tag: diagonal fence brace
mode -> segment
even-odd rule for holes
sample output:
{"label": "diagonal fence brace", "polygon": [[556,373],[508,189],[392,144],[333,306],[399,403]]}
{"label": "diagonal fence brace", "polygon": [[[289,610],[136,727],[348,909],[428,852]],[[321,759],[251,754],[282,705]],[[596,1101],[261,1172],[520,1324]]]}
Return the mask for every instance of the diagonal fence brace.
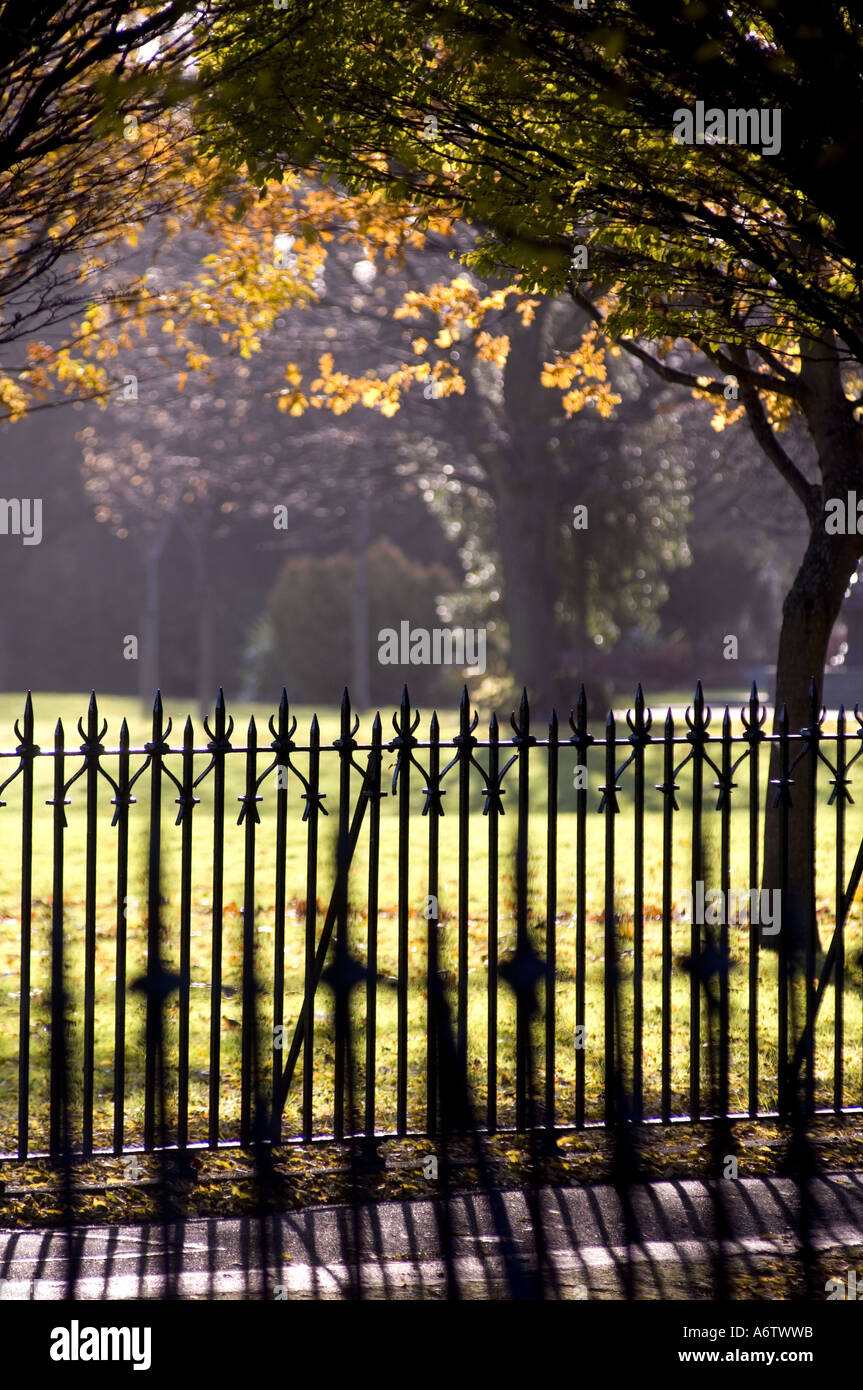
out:
{"label": "diagonal fence brace", "polygon": [[342,899],[341,894],[346,891],[347,878],[358,841],[373,781],[374,753],[370,756],[363,785],[354,813],[348,837],[347,852],[337,874],[316,953],[312,978],[308,985],[279,1087],[278,1097],[274,1097],[276,1122],[281,1119],[296,1066],[303,1044],[308,1013],[313,1006]]}
{"label": "diagonal fence brace", "polygon": [[822,1000],[836,961],[838,935],[844,930],[845,923],[863,874],[863,842],[861,842],[841,907],[841,913],[825,956],[813,1003],[812,1018],[804,1026],[790,1065],[791,1076],[797,1075],[802,1065],[808,1050]]}

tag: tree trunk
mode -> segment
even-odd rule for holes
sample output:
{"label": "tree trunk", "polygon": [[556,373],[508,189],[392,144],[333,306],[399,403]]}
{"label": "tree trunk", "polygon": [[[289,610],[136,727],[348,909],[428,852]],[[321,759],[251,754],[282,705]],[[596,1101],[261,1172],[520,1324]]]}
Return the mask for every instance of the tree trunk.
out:
{"label": "tree trunk", "polygon": [[553,488],[544,494],[541,483],[531,482],[531,470],[525,469],[520,481],[496,492],[496,517],[510,635],[510,666],[517,683],[525,686],[538,717],[547,718],[552,705],[563,705],[573,699],[572,693],[564,689],[560,672],[560,641],[555,612],[560,583],[556,535],[559,518],[556,514]]}
{"label": "tree trunk", "polygon": [[161,559],[173,524],[173,517],[168,513],[155,530],[151,531],[143,553],[145,576],[145,601],[142,619],[142,638],[139,648],[139,696],[143,714],[151,713],[156,693],[159,688],[159,644],[161,617],[160,578]]}
{"label": "tree trunk", "polygon": [[210,537],[206,534],[194,536],[194,548],[196,580],[198,642],[197,687],[199,714],[202,719],[208,714],[212,703],[215,699],[213,664],[213,605],[208,591],[209,569],[207,547]]}
{"label": "tree trunk", "polygon": [[543,392],[536,389],[537,375],[545,354],[544,347],[550,303],[545,301],[531,324],[514,335],[504,381],[504,401],[509,441],[498,450],[492,480],[510,640],[510,668],[518,684],[526,687],[537,718],[547,718],[552,707],[568,709],[574,698],[561,679],[561,640],[556,611],[561,592],[559,561],[559,530],[561,525],[557,481],[549,450],[549,410]]}
{"label": "tree trunk", "polygon": [[[789,733],[795,734],[809,725],[809,684],[814,679],[819,712],[828,642],[842,604],[844,594],[863,549],[863,536],[826,533],[823,506],[830,497],[846,498],[848,490],[863,490],[858,451],[857,428],[842,388],[838,356],[831,341],[806,345],[810,357],[801,371],[808,391],[803,407],[809,431],[817,450],[823,483],[821,513],[812,518],[809,541],[799,570],[784,603],[777,666],[774,733],[782,706],[787,710]],[[820,948],[815,921],[815,890],[810,849],[815,831],[809,807],[806,774],[809,759],[804,757],[793,777],[790,792],[787,896],[782,900],[782,928],[776,936],[764,937],[764,945],[796,954],[805,948],[810,929],[814,929],[816,950]],[[769,795],[764,831],[763,889],[782,888],[780,821]],[[779,750],[777,744],[771,748],[770,779],[779,777]],[[799,742],[790,748],[792,763],[801,750]]]}
{"label": "tree trunk", "polygon": [[159,682],[160,580],[160,564],[162,547],[158,543],[148,548],[145,559],[145,604],[143,617],[139,672],[139,695],[143,714],[151,712]]}
{"label": "tree trunk", "polygon": [[353,670],[351,696],[354,707],[364,711],[371,708],[369,630],[368,550],[370,533],[370,507],[368,493],[363,493],[358,502],[355,538],[356,546],[356,567],[352,603]]}
{"label": "tree trunk", "polygon": [[[789,733],[796,734],[810,724],[809,684],[814,677],[819,712],[828,642],[850,578],[857,563],[857,545],[838,545],[840,541],[856,542],[857,538],[827,536],[822,525],[813,529],[801,566],[784,604],[777,665],[775,734],[778,728],[778,715],[783,706],[787,709]],[[806,923],[814,918],[814,884],[811,880],[810,845],[815,829],[811,818],[805,771],[809,759],[801,760],[790,789],[787,899],[783,899],[783,929],[777,936],[764,938],[764,945],[779,947],[783,935],[792,952],[804,948],[808,930]],[[770,796],[765,823],[763,888],[782,888],[780,818]],[[772,745],[770,761],[770,779],[779,776],[779,745]],[[789,750],[792,763],[799,754],[801,745],[795,741]]]}

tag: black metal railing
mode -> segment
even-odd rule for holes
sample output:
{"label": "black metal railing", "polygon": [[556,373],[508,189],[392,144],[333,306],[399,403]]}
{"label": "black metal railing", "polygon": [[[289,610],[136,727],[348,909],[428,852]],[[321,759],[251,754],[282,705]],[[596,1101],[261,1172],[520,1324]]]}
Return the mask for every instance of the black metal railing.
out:
{"label": "black metal railing", "polygon": [[[494,713],[483,739],[465,691],[451,738],[443,737],[437,713],[423,726],[405,691],[387,739],[378,714],[364,743],[345,691],[336,738],[324,743],[317,715],[301,743],[284,694],[260,749],[255,717],[239,746],[221,692],[202,744],[188,718],[179,747],[157,696],[149,740],[133,747],[125,719],[112,748],[94,695],[73,753],[58,721],[51,749],[36,745],[33,702],[26,700],[11,772],[0,785],[0,833],[5,834],[0,902],[6,989],[0,1013],[0,1151],[8,1157],[130,1151],[335,1138],[440,1134],[442,1069],[449,1068],[448,1095],[467,1097],[481,1129],[555,1133],[568,1128],[633,1121],[789,1113],[801,1083],[806,1111],[853,1109],[863,1101],[859,914],[852,910],[863,870],[863,826],[850,792],[850,771],[863,752],[863,717],[828,719],[813,703],[808,728],[792,733],[783,709],[769,734],[755,688],[736,725],[727,707],[717,730],[699,684],[692,705],[657,729],[640,687],[621,734],[614,714],[592,725],[583,688],[567,724],[534,725],[525,695],[504,738]],[[732,895],[758,889],[763,835],[777,839],[785,919],[774,936],[753,920],[730,922]],[[795,898],[789,857],[795,806],[808,808],[808,890]],[[712,888],[726,895],[720,921],[681,918],[682,896],[704,903]],[[10,852],[14,790],[20,795],[20,854]],[[440,1020],[452,1016],[451,1056],[442,1057]],[[819,806],[821,764],[832,774],[828,804]],[[711,1076],[704,1067],[709,1029],[716,1033]],[[845,882],[845,845],[856,843],[854,868]],[[141,920],[133,920],[136,888],[147,904]],[[786,926],[790,911],[798,919],[792,944]]]}

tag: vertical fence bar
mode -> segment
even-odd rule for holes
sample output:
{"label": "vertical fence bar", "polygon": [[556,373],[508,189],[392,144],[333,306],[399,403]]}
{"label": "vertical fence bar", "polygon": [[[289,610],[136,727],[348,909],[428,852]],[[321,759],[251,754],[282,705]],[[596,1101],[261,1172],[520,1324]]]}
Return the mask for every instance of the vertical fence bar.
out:
{"label": "vertical fence bar", "polygon": [[458,909],[457,1026],[457,1053],[461,1077],[466,1084],[467,1076],[468,984],[469,958],[469,872],[470,756],[474,741],[471,734],[470,707],[468,693],[465,686],[460,703],[460,724],[458,740],[460,748],[459,772],[458,847],[459,868]]}
{"label": "vertical fence bar", "polygon": [[578,690],[577,719],[573,719],[573,710],[569,715],[569,726],[572,730],[571,743],[575,744],[576,753],[575,800],[575,1097],[575,1129],[584,1129],[584,1064],[586,1023],[584,1010],[585,1002],[585,965],[587,949],[587,749],[593,738],[587,731],[587,698],[583,685]]}
{"label": "vertical fence bar", "polygon": [[188,1143],[190,1022],[191,948],[193,806],[198,803],[194,795],[194,737],[192,719],[188,716],[184,728],[182,772],[182,791],[177,803],[180,808],[176,823],[182,824],[181,865],[179,1017],[178,1022],[178,1056],[177,1139],[179,1150],[184,1150]]}
{"label": "vertical fence bar", "polygon": [[28,690],[25,705],[22,734],[15,725],[20,741],[18,751],[22,769],[21,927],[20,967],[19,1035],[18,1052],[19,1078],[18,1105],[18,1156],[22,1161],[29,1155],[30,1032],[32,881],[34,758],[39,751],[34,742],[34,718],[31,694]]}
{"label": "vertical fence bar", "polygon": [[677,806],[675,795],[677,788],[674,782],[674,720],[668,707],[663,734],[663,783],[659,789],[663,792],[662,859],[661,1038],[661,1118],[664,1123],[670,1123],[671,1101],[672,966],[673,960],[672,921],[673,815]]}
{"label": "vertical fence bar", "polygon": [[548,1142],[552,1142],[555,1128],[556,1054],[556,925],[557,903],[557,836],[559,743],[558,716],[553,709],[549,723],[547,780],[547,872],[546,895],[546,962],[545,1017],[545,1123]]}
{"label": "vertical fence bar", "polygon": [[275,895],[274,910],[273,983],[273,1026],[271,1072],[272,1119],[271,1144],[279,1146],[282,1136],[282,1111],[278,1104],[281,1074],[282,1050],[280,1044],[284,1036],[285,929],[286,911],[286,869],[288,794],[287,781],[287,762],[290,746],[289,706],[286,691],[283,687],[278,710],[278,727],[276,731],[271,720],[270,729],[274,734],[273,746],[279,757],[284,756],[285,762],[276,765]]}
{"label": "vertical fence bar", "polygon": [[[845,975],[844,926],[845,867],[844,844],[845,837],[846,721],[844,705],[841,705],[838,713],[836,751],[836,814],[835,915],[836,929],[835,974],[833,1108],[838,1113],[842,1109],[844,1085],[844,997]],[[814,1055],[814,998],[810,1006],[807,989],[807,1025],[810,1030],[810,1050]],[[807,984],[812,980],[813,971],[808,977]]]}
{"label": "vertical fence bar", "polygon": [[119,740],[118,775],[114,820],[118,828],[117,851],[117,896],[115,962],[114,1035],[113,1088],[114,1092],[113,1121],[113,1152],[121,1155],[124,1147],[125,1099],[127,937],[129,809],[134,800],[130,792],[130,735],[125,717],[121,725]]}
{"label": "vertical fence bar", "polygon": [[[759,715],[759,702],[757,686],[753,680],[750,697],[748,722],[742,715],[749,751],[749,882],[751,891],[759,888],[759,864],[758,843],[760,828],[760,793],[759,748],[764,736],[761,726],[764,716]],[[748,1026],[748,1105],[750,1117],[754,1119],[758,1114],[759,1070],[758,1038],[759,1000],[759,926],[752,919],[751,913],[749,933]]]}
{"label": "vertical fence bar", "polygon": [[615,769],[616,747],[616,726],[613,711],[609,710],[606,724],[605,755],[605,785],[600,789],[603,793],[602,809],[605,813],[604,914],[604,1116],[606,1125],[613,1125],[616,1115],[615,1092],[617,970],[617,938],[615,918],[615,818],[617,811]]}
{"label": "vertical fence bar", "polygon": [[307,1143],[311,1140],[313,1128],[314,1063],[314,1048],[315,1020],[314,1009],[317,897],[318,819],[321,810],[320,779],[320,730],[317,715],[313,714],[310,728],[309,769],[308,789],[304,795],[308,820],[305,933],[304,997],[307,1002],[304,1012],[303,1057],[303,1092],[302,1115],[303,1137]]}
{"label": "vertical fence bar", "polygon": [[690,1116],[693,1121],[699,1121],[701,1110],[700,1085],[701,1012],[701,982],[699,964],[702,954],[702,925],[696,919],[699,914],[695,904],[699,901],[696,883],[704,881],[704,861],[702,837],[703,785],[703,742],[705,738],[704,700],[701,682],[697,681],[689,739],[693,746],[692,785],[692,917],[690,937]]}
{"label": "vertical fence bar", "polygon": [[98,757],[99,753],[98,716],[95,692],[91,692],[88,709],[86,738],[82,748],[87,760],[86,789],[85,941],[84,988],[82,1116],[82,1150],[85,1158],[92,1156],[93,1136],[95,1017],[96,900],[98,817]]}
{"label": "vertical fence bar", "polygon": [[[526,959],[529,946],[528,916],[529,794],[529,748],[535,741],[530,734],[530,713],[526,690],[522,691],[517,723],[513,720],[515,735],[513,741],[518,751],[518,815],[516,861],[516,928],[517,952],[520,960]],[[519,1131],[525,1130],[528,1120],[528,1081],[530,1065],[530,999],[527,990],[518,988],[516,994],[516,1126]]]}
{"label": "vertical fence bar", "polygon": [[[343,965],[347,958],[349,833],[351,756],[355,746],[351,731],[351,711],[349,693],[344,689],[340,713],[340,735],[334,746],[338,749],[340,762],[338,840],[336,877],[338,898],[335,949],[337,968]],[[334,1137],[338,1140],[344,1139],[344,1098],[348,1020],[350,1004],[349,991],[345,985],[343,974],[340,970],[335,990],[334,1095]]]}
{"label": "vertical fence bar", "polygon": [[[812,1116],[815,1106],[815,990],[817,922],[816,903],[817,785],[821,732],[820,704],[814,678],[809,685],[809,716],[807,766],[807,794],[810,832],[807,843],[807,901],[801,905],[801,915],[805,922],[806,940],[803,965],[805,969],[804,990],[805,1027],[807,1040],[804,1090],[806,1114]],[[792,988],[797,992],[800,961],[795,958]],[[838,934],[843,935],[844,924],[840,915],[837,919]],[[796,1104],[798,1078],[795,1074],[794,1080]],[[798,1039],[794,1037],[795,1051]],[[839,847],[837,842],[837,859],[839,854]]]}
{"label": "vertical fence bar", "polygon": [[368,887],[367,912],[366,1043],[365,1066],[365,1112],[364,1125],[366,1141],[371,1144],[375,1137],[377,1002],[379,875],[381,801],[382,761],[382,727],[379,711],[372,725],[370,782],[367,792],[370,802]]}
{"label": "vertical fence bar", "polygon": [[440,797],[444,794],[440,787],[440,735],[438,715],[434,711],[430,723],[429,773],[425,813],[429,815],[428,838],[426,1022],[426,1129],[430,1138],[436,1134],[438,1121],[439,1048],[439,1006],[441,986],[439,952],[439,814],[443,814]]}
{"label": "vertical fence bar", "polygon": [[498,1070],[498,972],[499,938],[498,862],[499,854],[499,815],[503,811],[497,795],[503,796],[503,790],[499,788],[499,725],[496,713],[492,712],[489,724],[489,770],[486,791],[487,802],[485,809],[488,819],[488,932],[487,1028],[488,1084],[487,1109],[487,1127],[490,1134],[497,1130]]}
{"label": "vertical fence bar", "polygon": [[409,891],[409,861],[411,744],[412,740],[410,700],[406,685],[402,695],[399,713],[399,767],[398,836],[398,948],[397,971],[397,1070],[396,1125],[398,1137],[404,1137],[407,1129],[407,1083],[409,931],[410,912]]}
{"label": "vertical fence bar", "polygon": [[245,793],[239,799],[243,805],[237,824],[244,823],[244,880],[241,1045],[241,1083],[240,1138],[242,1147],[250,1147],[252,1140],[252,1111],[253,1091],[256,1091],[257,1017],[255,954],[255,888],[256,826],[261,823],[256,803],[262,799],[256,792],[257,762],[257,731],[255,719],[251,717],[247,735]]}
{"label": "vertical fence bar", "polygon": [[52,1160],[57,1160],[63,1151],[66,1137],[67,1070],[66,1008],[64,968],[64,913],[63,906],[65,805],[69,803],[64,800],[65,766],[65,738],[62,721],[58,720],[55,731],[53,798],[45,803],[53,807],[53,882],[51,972],[51,1062],[50,1085],[50,1152]]}
{"label": "vertical fence bar", "polygon": [[220,687],[215,709],[214,733],[208,745],[213,761],[213,842],[210,1019],[209,1096],[208,1144],[212,1148],[217,1148],[219,1139],[222,981],[223,891],[225,780],[225,758],[230,746],[226,725],[226,712],[223,691]]}
{"label": "vertical fence bar", "polygon": [[[779,750],[779,771],[777,800],[780,816],[780,876],[783,911],[788,911],[790,774],[789,770],[790,758],[788,708],[783,704],[778,716]],[[780,1115],[788,1115],[788,954],[787,945],[780,935],[778,950],[778,994],[777,1007],[778,1029],[777,1047],[778,1057],[778,1103]],[[795,925],[799,904],[795,904],[792,925]]]}
{"label": "vertical fence bar", "polygon": [[144,1143],[147,1152],[155,1147],[156,1089],[162,1003],[158,977],[160,970],[161,872],[161,817],[163,737],[163,710],[161,694],[157,691],[152,718],[152,740],[148,748],[150,755],[150,808],[148,874],[147,966],[145,1052]]}
{"label": "vertical fence bar", "polygon": [[633,900],[633,1051],[632,1108],[634,1121],[639,1124],[643,1116],[643,1060],[644,974],[644,875],[645,745],[649,738],[645,723],[645,706],[642,685],[638,683],[635,701],[635,720],[630,739],[634,746],[634,859]]}
{"label": "vertical fence bar", "polygon": [[732,759],[732,742],[730,709],[726,705],[722,723],[721,776],[719,784],[721,824],[720,863],[720,884],[726,909],[722,914],[720,934],[718,1083],[717,1114],[723,1119],[727,1117],[729,1108],[729,1078],[730,1052],[729,1009],[730,946],[729,931],[731,827]]}

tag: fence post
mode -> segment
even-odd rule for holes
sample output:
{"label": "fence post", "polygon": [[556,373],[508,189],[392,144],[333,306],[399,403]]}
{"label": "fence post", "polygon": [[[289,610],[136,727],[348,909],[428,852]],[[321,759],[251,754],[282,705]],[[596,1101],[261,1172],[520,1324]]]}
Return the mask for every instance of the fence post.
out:
{"label": "fence post", "polygon": [[181,795],[176,799],[179,809],[176,824],[182,824],[181,869],[179,1012],[178,1029],[178,1054],[177,1143],[181,1152],[187,1148],[188,1139],[191,954],[192,861],[193,827],[192,810],[199,800],[194,795],[194,735],[191,717],[187,716],[184,729]]}
{"label": "fence post", "polygon": [[[759,863],[758,844],[760,825],[760,806],[759,747],[765,736],[762,727],[766,717],[766,709],[760,713],[757,686],[753,680],[750,697],[748,720],[743,709],[740,716],[744,727],[744,736],[749,746],[749,877],[750,889],[755,890],[759,888]],[[748,1043],[748,1105],[750,1117],[754,1119],[758,1114],[759,1063],[758,1054],[759,925],[750,919],[748,1000],[749,1016]]]}
{"label": "fence post", "polygon": [[276,754],[277,762],[275,770],[277,782],[276,801],[276,863],[273,965],[273,1044],[271,1050],[272,1144],[279,1145],[282,1133],[282,1115],[277,1103],[281,1068],[282,1048],[276,1046],[276,1038],[284,1039],[284,1005],[287,825],[288,794],[287,785],[288,757],[292,746],[289,707],[286,691],[283,687],[278,710],[278,729],[274,725],[272,716],[269,721],[270,732],[274,735],[271,745]]}
{"label": "fence post", "polygon": [[77,725],[83,739],[81,748],[86,760],[86,859],[85,882],[85,927],[83,1081],[82,1096],[83,1118],[82,1150],[85,1158],[92,1156],[93,1136],[95,1014],[96,914],[96,887],[98,832],[98,795],[99,755],[103,751],[99,736],[98,713],[95,692],[91,692],[85,734],[80,719]]}
{"label": "fence post", "polygon": [[209,1109],[208,1142],[211,1148],[218,1148],[219,1128],[222,980],[223,890],[225,775],[225,757],[230,748],[230,735],[233,729],[233,717],[227,728],[224,694],[220,687],[215,708],[215,729],[212,733],[205,719],[204,726],[211,739],[207,746],[211,754],[214,778],[213,807],[212,939],[211,954],[209,1089]]}
{"label": "fence post", "polygon": [[[309,775],[304,816],[308,818],[304,983],[304,999],[311,1002],[304,1009],[303,1058],[303,1136],[307,1143],[311,1139],[314,1078],[314,1007],[317,907],[318,816],[322,808],[319,789],[320,769],[320,730],[317,715],[313,714],[310,728]],[[279,1085],[281,1094],[282,1080],[280,1076]]]}
{"label": "fence post", "polygon": [[489,725],[489,767],[484,814],[489,816],[488,833],[488,970],[487,993],[487,1038],[488,1068],[487,1125],[489,1133],[494,1133],[497,1127],[498,1059],[497,1052],[498,1004],[499,908],[498,893],[499,815],[504,814],[501,799],[504,793],[499,784],[499,726],[497,715],[493,711]]}
{"label": "fence post", "polygon": [[629,740],[634,750],[634,854],[633,907],[633,1087],[632,1108],[634,1122],[640,1122],[643,1116],[643,958],[644,936],[644,870],[645,748],[650,739],[651,715],[645,720],[645,703],[642,687],[639,682],[636,693],[634,722],[627,711],[627,722],[630,728]]}
{"label": "fence post", "polygon": [[[800,906],[806,920],[805,972],[804,991],[805,1027],[807,1039],[804,1092],[807,1115],[815,1114],[815,1022],[814,999],[816,966],[815,962],[817,931],[816,900],[817,786],[822,712],[814,679],[809,681],[809,716],[807,734],[808,767],[807,790],[811,832],[808,844],[807,901]],[[800,961],[795,961],[793,988],[796,994]],[[838,1019],[842,1019],[842,1007],[837,986],[836,1002]],[[844,923],[837,917],[837,933],[840,938],[844,936]],[[798,1078],[795,1074],[794,1081],[796,1102]],[[841,1042],[836,1060],[841,1059],[842,1049]],[[840,854],[839,845],[837,841],[837,861]]]}
{"label": "fence post", "polygon": [[372,724],[371,757],[371,780],[366,792],[370,804],[367,922],[366,981],[366,1008],[365,1111],[364,1124],[367,1153],[371,1155],[375,1138],[377,981],[378,907],[381,799],[386,794],[381,791],[382,769],[382,722],[378,711]]}
{"label": "fence post", "polygon": [[[586,853],[587,793],[586,774],[583,780],[579,777],[576,792],[576,936],[575,999],[575,1124],[577,1129],[583,1128],[585,1121],[585,1057],[586,1025],[585,1008],[586,986]],[[587,728],[587,704],[585,687],[581,684],[577,700],[577,718],[570,712],[571,742],[577,750],[577,766],[586,769],[588,748],[594,741]]]}
{"label": "fence post", "polygon": [[[340,714],[340,735],[333,745],[338,749],[340,762],[340,777],[337,864],[338,899],[336,924],[335,955],[337,971],[346,963],[348,951],[348,873],[349,851],[348,846],[350,807],[350,779],[352,755],[356,745],[353,737],[359,722],[351,730],[351,710],[349,694],[346,687],[342,698]],[[344,1099],[345,1067],[352,1064],[352,1059],[345,1057],[348,1044],[350,997],[343,975],[339,973],[335,989],[334,1136],[338,1141],[344,1138]]]}
{"label": "fence post", "polygon": [[[519,961],[526,960],[529,948],[528,915],[529,886],[528,880],[529,828],[529,748],[535,744],[535,739],[530,733],[530,712],[526,689],[522,693],[517,719],[514,714],[511,721],[514,732],[513,743],[518,751],[518,806],[516,862],[516,950]],[[531,1068],[530,1007],[531,999],[528,989],[518,988],[516,992],[516,1126],[519,1131],[526,1129],[528,1117],[528,1085],[533,1083]]]}
{"label": "fence post", "polygon": [[470,818],[470,760],[477,740],[472,735],[478,719],[471,721],[469,696],[466,685],[462,692],[459,711],[459,733],[456,741],[459,748],[459,800],[458,849],[459,863],[457,1001],[457,1055],[463,1084],[467,1085],[468,987],[469,957],[469,840]]}
{"label": "fence post", "polygon": [[671,1045],[673,944],[672,919],[673,815],[678,806],[675,795],[678,788],[674,780],[674,720],[669,706],[664,726],[663,739],[663,781],[659,789],[663,794],[662,908],[661,1023],[661,1118],[664,1123],[670,1123],[671,1097]]}
{"label": "fence post", "polygon": [[409,836],[411,751],[415,743],[413,733],[419,722],[419,715],[412,721],[409,693],[405,685],[398,713],[392,720],[397,736],[388,746],[399,751],[394,779],[398,778],[398,940],[397,989],[397,1074],[396,1127],[399,1138],[405,1136],[407,1128],[408,984],[410,911],[409,888]]}
{"label": "fence post", "polygon": [[19,1035],[18,1159],[26,1159],[29,1151],[30,1023],[32,884],[34,759],[40,750],[34,740],[34,718],[31,694],[28,690],[25,704],[22,733],[15,722],[15,730],[20,743],[16,751],[21,759],[22,779],[21,935],[20,970]]}
{"label": "fence post", "polygon": [[159,1060],[162,999],[158,977],[160,973],[161,875],[161,824],[162,758],[166,747],[163,729],[163,710],[161,694],[157,692],[153,709],[151,742],[145,746],[150,756],[150,811],[149,836],[145,1051],[144,1149],[150,1152],[155,1146],[155,1120],[157,1067]]}
{"label": "fence post", "polygon": [[442,985],[440,973],[439,942],[439,816],[443,814],[440,798],[444,793],[440,787],[440,733],[438,715],[434,710],[430,723],[429,773],[426,791],[427,798],[423,813],[429,815],[428,837],[427,924],[426,1038],[426,1127],[429,1137],[435,1136],[437,1130],[439,1069],[440,995]]}
{"label": "fence post", "polygon": [[615,772],[616,754],[616,724],[613,711],[608,712],[605,734],[605,785],[600,788],[603,795],[599,810],[605,812],[604,916],[604,1116],[606,1125],[613,1125],[617,1113],[615,1068],[616,1058],[616,1024],[618,968],[615,911],[615,815],[619,813]]}
{"label": "fence post", "polygon": [[548,734],[546,926],[545,954],[546,958],[545,1017],[545,1109],[546,1144],[554,1144],[555,1119],[556,1072],[556,924],[557,902],[557,832],[559,741],[558,719],[556,711],[552,709]]}
{"label": "fence post", "polygon": [[[777,721],[779,738],[779,777],[771,780],[777,788],[774,803],[780,814],[780,876],[783,917],[788,910],[789,854],[789,812],[791,801],[789,726],[787,707],[783,704],[779,712]],[[777,1004],[778,1026],[778,1107],[781,1116],[788,1115],[788,932],[780,932],[778,951],[778,999]]]}
{"label": "fence post", "polygon": [[720,933],[719,1018],[718,1077],[717,1115],[723,1122],[727,1120],[729,1105],[729,1077],[730,1055],[729,1012],[730,998],[729,994],[731,958],[730,954],[729,911],[731,832],[731,794],[735,785],[732,780],[732,743],[730,710],[726,705],[722,723],[721,774],[719,784],[719,805],[721,810],[720,884],[726,909],[722,914]]}
{"label": "fence post", "polygon": [[[842,1107],[844,1084],[844,996],[845,976],[843,911],[844,907],[845,885],[844,849],[846,790],[846,716],[843,704],[838,711],[835,787],[833,793],[836,803],[835,823],[836,845],[835,884],[836,924],[834,1046],[833,1109],[838,1113]],[[807,976],[807,1026],[810,1031],[807,1065],[814,1052],[814,968]],[[810,1101],[814,1110],[814,1090]],[[811,1003],[809,993],[810,986],[813,991]]]}
{"label": "fence post", "polygon": [[241,1035],[241,1105],[240,1138],[242,1147],[249,1147],[252,1141],[252,1092],[257,1105],[260,1101],[258,1065],[257,1013],[255,955],[255,871],[256,827],[261,822],[256,803],[263,799],[257,793],[257,732],[255,718],[250,717],[247,738],[245,792],[238,800],[242,803],[237,825],[245,823],[244,869],[243,948]]}
{"label": "fence post", "polygon": [[115,1154],[122,1154],[124,1146],[125,1094],[127,933],[129,806],[135,802],[130,790],[130,735],[125,717],[120,728],[118,776],[113,822],[118,828],[117,853],[117,899],[116,922],[114,1026],[114,1058],[113,1079],[114,1093],[113,1150]]}
{"label": "fence post", "polygon": [[50,1085],[50,1156],[55,1162],[65,1150],[68,1138],[68,1113],[66,1009],[64,967],[64,912],[63,903],[64,831],[66,826],[64,790],[65,780],[65,738],[62,720],[58,720],[55,731],[53,797],[45,803],[53,807],[53,888],[51,966],[51,1062]]}
{"label": "fence post", "polygon": [[693,749],[692,782],[692,822],[691,887],[692,917],[690,935],[690,1117],[694,1122],[700,1120],[701,1108],[700,1069],[701,1065],[701,1033],[703,924],[696,921],[697,883],[704,882],[705,869],[702,836],[703,788],[703,751],[710,715],[705,716],[705,704],[701,681],[697,681],[691,721],[687,709],[686,720],[690,730],[686,737]]}

